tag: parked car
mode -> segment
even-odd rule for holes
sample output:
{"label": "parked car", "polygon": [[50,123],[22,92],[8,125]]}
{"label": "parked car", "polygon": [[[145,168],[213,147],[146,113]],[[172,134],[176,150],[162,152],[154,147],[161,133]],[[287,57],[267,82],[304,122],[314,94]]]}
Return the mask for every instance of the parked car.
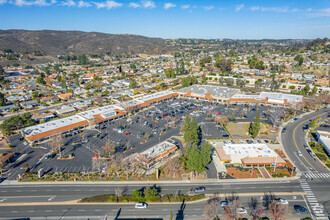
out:
{"label": "parked car", "polygon": [[276,201],[275,202],[279,204],[288,205],[289,204],[287,200],[286,199],[278,198],[274,200]]}
{"label": "parked car", "polygon": [[239,208],[237,210],[238,215],[239,214],[247,214],[247,210],[243,207]]}
{"label": "parked car", "polygon": [[135,204],[135,208],[147,208],[148,204],[147,206],[147,203],[143,202],[139,202]]}
{"label": "parked car", "polygon": [[205,191],[205,187],[197,187],[199,188],[195,188],[194,191],[195,193],[200,192],[204,192]]}
{"label": "parked car", "polygon": [[221,207],[224,207],[229,205],[228,201],[221,201],[220,203]]}
{"label": "parked car", "polygon": [[0,137],[0,141],[1,141],[5,138],[2,137]]}
{"label": "parked car", "polygon": [[294,205],[294,207],[295,211],[300,212],[307,212],[307,209],[304,207],[300,205]]}
{"label": "parked car", "polygon": [[282,134],[284,134],[286,130],[286,128],[283,128],[282,130]]}

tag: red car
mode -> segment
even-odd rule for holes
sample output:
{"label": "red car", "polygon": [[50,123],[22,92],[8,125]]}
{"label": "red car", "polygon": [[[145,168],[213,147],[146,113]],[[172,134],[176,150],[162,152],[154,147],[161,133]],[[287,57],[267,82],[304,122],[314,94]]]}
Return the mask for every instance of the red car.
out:
{"label": "red car", "polygon": [[220,112],[216,113],[219,115],[222,115],[222,113]]}
{"label": "red car", "polygon": [[126,132],[128,133],[124,133],[124,135],[130,135],[132,133]]}
{"label": "red car", "polygon": [[1,141],[5,138],[2,137],[0,137],[0,141]]}
{"label": "red car", "polygon": [[97,154],[95,154],[91,157],[99,157],[99,155]]}

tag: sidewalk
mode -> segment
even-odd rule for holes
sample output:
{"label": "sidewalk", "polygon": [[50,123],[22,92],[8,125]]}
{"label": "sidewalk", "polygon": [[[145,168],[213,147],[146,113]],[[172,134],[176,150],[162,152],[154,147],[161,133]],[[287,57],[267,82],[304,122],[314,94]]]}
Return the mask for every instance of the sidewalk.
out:
{"label": "sidewalk", "polygon": [[41,182],[19,182],[15,180],[7,180],[3,181],[0,185],[34,185],[39,184],[50,185],[59,184],[66,185],[64,184],[70,185],[77,184],[79,185],[84,184],[115,185],[125,185],[148,184],[194,184],[221,183],[227,183],[252,182],[250,183],[257,182],[263,182],[267,181],[272,182],[287,182],[294,181],[300,179],[297,177],[289,177],[285,178],[272,178],[268,179],[264,178],[260,178],[234,179],[217,179],[215,178],[211,179],[211,178],[203,180],[170,180],[148,181],[69,181],[51,182],[45,181]]}

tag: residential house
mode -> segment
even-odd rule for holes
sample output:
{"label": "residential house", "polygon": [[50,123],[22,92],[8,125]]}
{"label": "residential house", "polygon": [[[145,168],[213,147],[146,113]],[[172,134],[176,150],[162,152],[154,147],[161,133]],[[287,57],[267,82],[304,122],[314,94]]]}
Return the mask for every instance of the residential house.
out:
{"label": "residential house", "polygon": [[59,116],[63,116],[76,112],[76,109],[74,107],[67,105],[62,105],[60,109],[56,110],[55,114],[56,113]]}
{"label": "residential house", "polygon": [[69,99],[73,97],[73,93],[66,93],[58,95],[59,98],[63,100],[65,100]]}
{"label": "residential house", "polygon": [[25,109],[30,109],[35,107],[40,105],[39,104],[36,100],[33,100],[31,101],[22,102],[21,101],[20,106]]}
{"label": "residential house", "polygon": [[57,116],[52,113],[50,111],[49,113],[35,114],[33,114],[32,118],[37,122],[44,121],[48,121],[55,118]]}

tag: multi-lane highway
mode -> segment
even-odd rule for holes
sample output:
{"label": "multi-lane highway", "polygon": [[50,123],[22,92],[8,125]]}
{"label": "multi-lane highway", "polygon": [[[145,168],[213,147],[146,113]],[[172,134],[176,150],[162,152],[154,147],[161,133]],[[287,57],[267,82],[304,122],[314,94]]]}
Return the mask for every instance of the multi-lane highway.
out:
{"label": "multi-lane highway", "polygon": [[[323,109],[312,113],[308,114],[297,120],[293,122],[289,122],[286,127],[286,130],[284,134],[282,134],[281,140],[286,152],[292,161],[297,167],[301,174],[301,182],[303,190],[309,194],[306,198],[309,206],[315,218],[316,217],[322,218],[324,214],[324,216],[329,216],[330,210],[328,203],[330,203],[330,173],[328,168],[317,159],[312,158],[307,151],[304,146],[307,144],[306,139],[306,132],[303,128],[307,125],[312,121],[317,119],[318,115],[321,118],[327,118],[330,113],[330,109]],[[323,184],[326,187],[321,190],[317,189]],[[297,152],[300,151],[302,155],[300,157]]]}
{"label": "multi-lane highway", "polygon": [[[282,136],[282,142],[285,149],[287,153],[291,159],[297,166],[300,172],[301,170],[303,177],[307,173],[317,173],[326,174],[330,171],[322,165],[317,159],[315,160],[310,156],[304,147],[307,144],[305,139],[306,133],[303,129],[304,125],[309,125],[310,120],[316,120],[318,116],[325,118],[330,113],[330,109],[324,109],[307,115],[293,122],[289,122],[286,128],[286,132]],[[330,175],[314,175],[319,178],[326,177],[330,178]],[[300,151],[302,154],[302,156],[298,156],[297,151]]]}
{"label": "multi-lane highway", "polygon": [[[21,185],[0,185],[0,219],[31,217],[35,219],[49,219],[102,219],[106,214],[111,220],[120,212],[120,218],[133,217],[138,217],[159,218],[168,219],[171,210],[175,216],[179,211],[181,204],[150,204],[146,210],[141,211],[134,208],[134,204],[102,205],[88,204],[80,205],[72,203],[64,204],[58,202],[71,201],[94,195],[114,194],[116,188],[120,187],[123,185],[95,184],[37,184],[25,185]],[[309,208],[306,202],[306,197],[300,181],[296,180],[290,181],[283,180],[278,182],[274,181],[256,182],[238,182],[236,181],[223,183],[213,182],[204,184],[188,183],[159,184],[162,194],[174,194],[179,190],[184,193],[191,189],[202,185],[206,187],[206,194],[218,193],[231,195],[233,192],[243,195],[240,196],[243,206],[248,208],[248,201],[253,197],[263,203],[263,196],[264,192],[281,193],[280,197],[289,200],[289,210],[288,214],[291,220],[313,215],[310,213],[299,214],[294,211],[293,205],[301,205]],[[203,209],[206,201],[186,205],[183,212],[186,219],[203,219]],[[135,190],[151,184],[128,185],[128,193],[132,193]],[[328,186],[324,184],[320,184],[316,190],[325,191]],[[224,214],[222,209],[219,216]],[[324,201],[328,198],[320,198]],[[224,195],[221,199],[225,199]]]}

